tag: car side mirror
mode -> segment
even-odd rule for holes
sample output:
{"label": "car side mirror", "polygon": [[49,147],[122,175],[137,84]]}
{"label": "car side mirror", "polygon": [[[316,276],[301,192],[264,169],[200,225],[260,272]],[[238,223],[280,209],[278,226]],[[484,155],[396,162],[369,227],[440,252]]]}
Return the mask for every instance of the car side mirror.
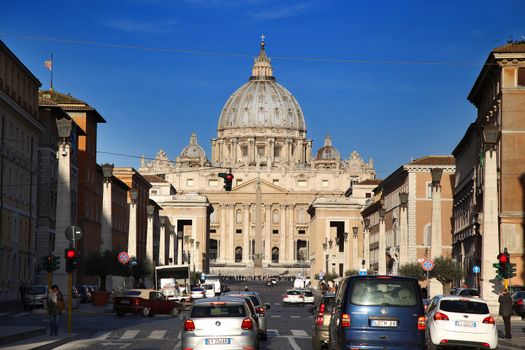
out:
{"label": "car side mirror", "polygon": [[265,307],[267,311],[268,310],[271,309],[271,305],[269,303],[265,303]]}

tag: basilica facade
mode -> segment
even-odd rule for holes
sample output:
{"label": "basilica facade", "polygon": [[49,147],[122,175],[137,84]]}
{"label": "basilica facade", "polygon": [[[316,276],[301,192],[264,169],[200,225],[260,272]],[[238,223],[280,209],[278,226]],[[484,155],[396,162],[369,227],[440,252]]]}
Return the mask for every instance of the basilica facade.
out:
{"label": "basilica facade", "polygon": [[[306,122],[299,103],[287,89],[276,81],[263,41],[254,62],[250,79],[232,94],[221,111],[218,123],[217,137],[211,140],[211,154],[209,158],[198,142],[196,134],[192,134],[188,144],[173,162],[161,149],[153,161],[141,160],[140,173],[154,179],[149,195],[162,209],[161,214],[167,218],[176,233],[174,264],[191,264],[196,271],[238,275],[254,274],[277,275],[313,274],[332,272],[341,274],[347,270],[359,267],[363,254],[363,244],[356,232],[362,229],[360,213],[377,183],[368,181],[375,178],[373,160],[365,162],[355,150],[345,160],[332,144],[331,137],[327,135],[321,148],[313,150],[313,141],[307,138]],[[225,191],[218,173],[231,171],[234,176],[232,191]]]}

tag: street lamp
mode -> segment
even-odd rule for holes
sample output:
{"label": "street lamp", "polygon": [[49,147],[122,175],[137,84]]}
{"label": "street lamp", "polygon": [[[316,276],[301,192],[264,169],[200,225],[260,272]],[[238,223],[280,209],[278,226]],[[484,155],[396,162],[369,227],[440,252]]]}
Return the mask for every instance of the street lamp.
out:
{"label": "street lamp", "polygon": [[106,183],[109,183],[113,174],[114,165],[113,164],[105,163],[101,165],[103,173],[103,176]]}
{"label": "street lamp", "polygon": [[382,207],[381,206],[378,210],[378,213],[381,219],[382,220],[383,220],[386,214],[386,209]]}
{"label": "street lamp", "polygon": [[363,219],[365,229],[367,230],[369,228],[370,224],[370,220],[368,217]]}
{"label": "street lamp", "polygon": [[403,207],[404,206],[407,204],[408,200],[408,193],[406,192],[400,192],[399,195],[400,203]]}
{"label": "street lamp", "polygon": [[136,200],[137,202],[138,196],[138,190],[134,188],[133,187],[130,191],[130,196],[132,204],[135,204]]}
{"label": "street lamp", "polygon": [[155,211],[155,206],[151,205],[148,205],[147,208],[147,215],[149,216],[153,216]]}
{"label": "street lamp", "polygon": [[500,133],[498,125],[490,124],[489,125],[485,125],[483,128],[483,141],[484,143],[491,151],[495,149],[496,145],[498,142]]}
{"label": "street lamp", "polygon": [[432,186],[436,186],[435,187],[439,186],[442,176],[443,172],[443,168],[432,168],[431,170],[432,182]]}
{"label": "street lamp", "polygon": [[358,226],[355,226],[352,228],[353,234],[354,239],[357,238],[358,232]]}

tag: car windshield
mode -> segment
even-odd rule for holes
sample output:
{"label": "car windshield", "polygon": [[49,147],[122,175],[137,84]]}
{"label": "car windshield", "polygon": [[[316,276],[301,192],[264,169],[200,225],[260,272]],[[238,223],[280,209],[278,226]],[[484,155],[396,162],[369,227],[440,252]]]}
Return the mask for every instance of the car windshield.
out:
{"label": "car windshield", "polygon": [[226,304],[222,305],[195,305],[192,309],[190,316],[191,318],[208,317],[245,317],[246,315],[245,308],[240,304]]}
{"label": "car windshield", "polygon": [[199,287],[200,288],[192,288],[192,292],[200,292],[204,291],[204,289]]}
{"label": "car windshield", "polygon": [[481,302],[466,300],[441,300],[439,308],[444,311],[459,313],[480,314],[488,314],[489,310],[487,304]]}
{"label": "car windshield", "polygon": [[352,305],[353,304],[371,306],[415,306],[417,303],[417,299],[414,286],[414,283],[408,280],[382,279],[359,279],[354,282],[350,295]]}
{"label": "car windshield", "polygon": [[139,291],[127,291],[122,295],[127,296],[138,296],[142,293]]}
{"label": "car windshield", "polygon": [[46,291],[45,287],[31,287],[27,290],[26,294],[36,295],[39,294],[45,294],[46,292]]}

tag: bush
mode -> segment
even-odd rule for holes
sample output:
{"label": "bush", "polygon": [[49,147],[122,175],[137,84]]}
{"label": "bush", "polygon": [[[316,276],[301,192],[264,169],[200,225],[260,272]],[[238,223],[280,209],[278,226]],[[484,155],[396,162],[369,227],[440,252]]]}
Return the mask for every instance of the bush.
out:
{"label": "bush", "polygon": [[443,292],[445,295],[450,294],[451,284],[453,281],[462,279],[464,275],[464,272],[460,265],[456,261],[449,257],[439,257],[434,260],[434,267],[429,273],[429,278],[435,278],[442,283],[443,287]]}
{"label": "bush", "polygon": [[398,274],[402,276],[412,277],[417,279],[419,281],[424,281],[426,277],[424,272],[420,264],[418,263],[408,263],[399,267],[399,269]]}

